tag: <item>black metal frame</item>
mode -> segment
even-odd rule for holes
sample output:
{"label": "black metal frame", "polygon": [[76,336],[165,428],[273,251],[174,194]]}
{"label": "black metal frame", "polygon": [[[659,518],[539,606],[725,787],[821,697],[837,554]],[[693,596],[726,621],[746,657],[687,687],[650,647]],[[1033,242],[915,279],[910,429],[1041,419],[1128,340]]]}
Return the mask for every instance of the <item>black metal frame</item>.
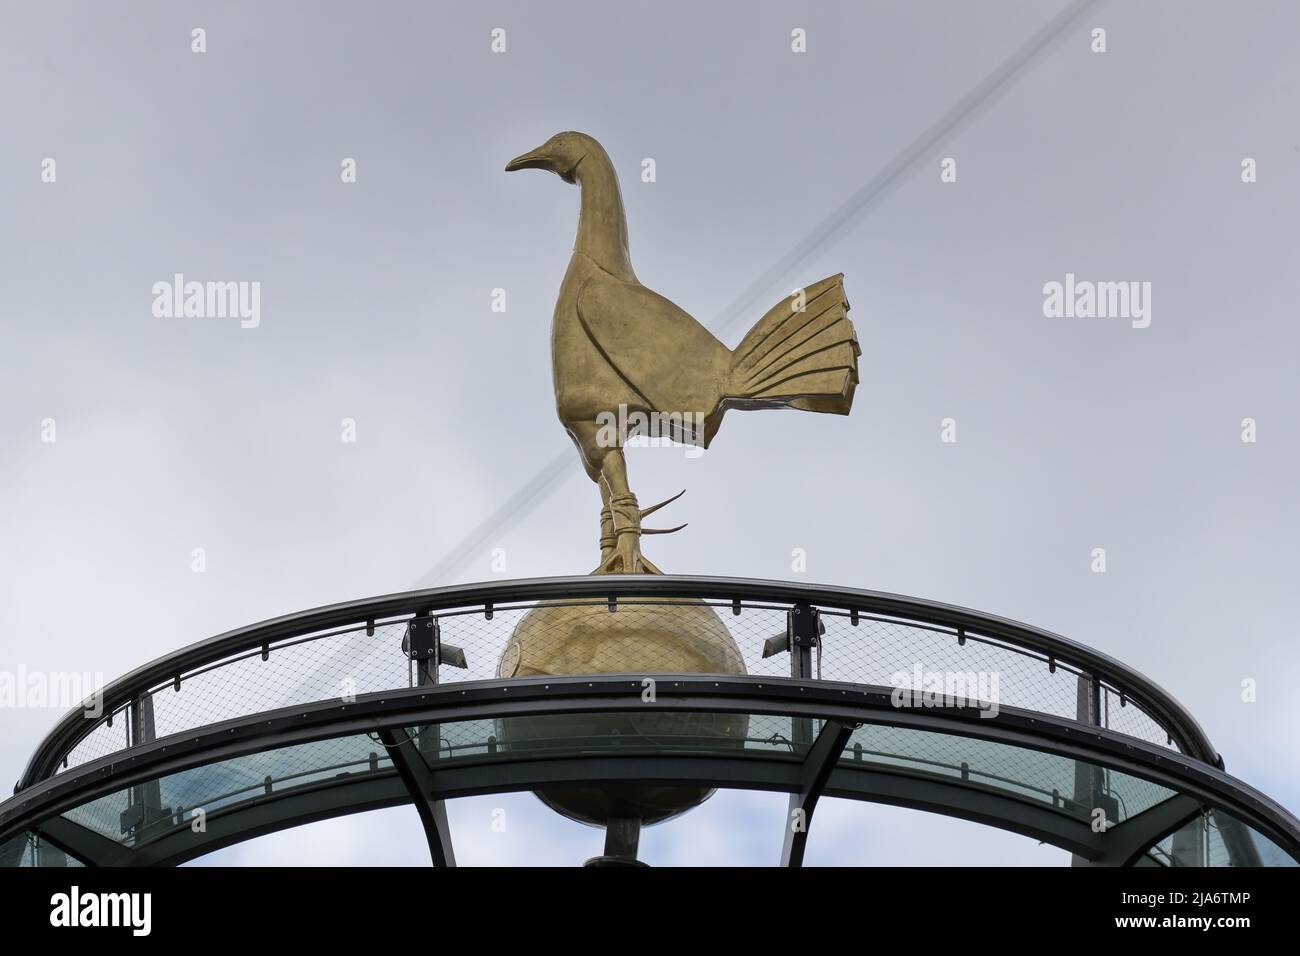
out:
{"label": "black metal frame", "polygon": [[[427,686],[294,707],[224,722],[137,746],[36,783],[0,805],[0,843],[19,832],[35,832],[88,863],[176,863],[217,847],[302,822],[370,807],[415,801],[418,808],[453,796],[593,784],[615,780],[692,783],[792,792],[806,813],[805,830],[818,794],[885,802],[944,813],[1039,837],[1099,864],[1122,865],[1205,806],[1225,809],[1300,857],[1300,823],[1273,801],[1201,760],[1101,728],[1005,707],[991,720],[975,708],[901,709],[892,705],[889,688],[795,679],[658,674],[655,701],[642,700],[643,675],[595,675],[582,677],[516,679]],[[507,751],[493,757],[450,764],[424,777],[415,762],[397,757],[407,748],[396,729],[472,719],[530,714],[602,712],[645,709],[772,714],[825,722],[823,732],[800,761],[766,754],[708,755],[660,754],[511,759]],[[187,826],[142,847],[113,849],[52,820],[57,814],[103,794],[152,782],[167,774],[242,754],[358,733],[388,735],[396,771],[293,790],[208,816],[209,840],[199,840]],[[837,761],[835,743],[859,723],[915,728],[998,742],[1087,761],[1141,777],[1175,790],[1177,797],[1100,834],[1065,814],[973,784],[916,773],[854,768],[852,761]],[[425,822],[433,859],[453,862],[445,829]],[[803,853],[793,842],[784,862],[797,866]]]}
{"label": "black metal frame", "polygon": [[433,865],[437,867],[455,867],[455,860],[444,800],[437,798],[435,776],[417,750],[417,745],[404,728],[385,727],[378,733],[418,813],[425,832]]}
{"label": "black metal frame", "polygon": [[781,862],[783,866],[802,866],[813,810],[826,787],[838,761],[842,758],[844,750],[855,727],[849,724],[827,719],[802,763],[801,784],[799,791],[791,794],[783,844]]}
{"label": "black metal frame", "polygon": [[[1052,663],[1070,664],[1095,682],[1104,681],[1151,715],[1162,726],[1183,753],[1223,768],[1223,762],[1196,721],[1174,698],[1149,679],[1120,662],[1059,635],[1010,620],[936,602],[873,591],[737,578],[654,575],[597,575],[483,583],[410,592],[333,605],[269,620],[201,641],[149,663],[110,683],[99,696],[105,714],[110,714],[163,684],[174,683],[178,688],[187,673],[242,652],[268,648],[272,643],[350,625],[373,627],[376,621],[424,615],[455,608],[482,607],[489,617],[494,606],[545,600],[615,600],[621,597],[699,599],[738,603],[748,601],[799,607],[821,606],[859,614],[879,615],[952,628],[962,642],[970,634],[979,634],[1037,653]],[[17,793],[56,773],[69,751],[99,724],[87,719],[80,708],[67,713],[39,745],[15,787]]]}

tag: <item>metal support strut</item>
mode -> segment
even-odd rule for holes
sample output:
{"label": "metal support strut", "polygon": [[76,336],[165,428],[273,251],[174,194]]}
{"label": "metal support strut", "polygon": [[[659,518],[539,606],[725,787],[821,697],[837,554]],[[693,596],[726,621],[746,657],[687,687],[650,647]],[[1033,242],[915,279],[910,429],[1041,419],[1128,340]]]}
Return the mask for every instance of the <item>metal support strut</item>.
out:
{"label": "metal support strut", "polygon": [[785,826],[781,865],[789,867],[802,867],[810,824],[815,807],[855,727],[851,725],[827,719],[803,761],[801,791],[791,795]]}
{"label": "metal support strut", "polygon": [[[852,726],[829,720],[825,721],[815,741],[813,737],[814,718],[794,717],[792,721],[792,741],[796,753],[806,750],[800,791],[791,795],[786,819],[781,865],[797,867],[802,865],[812,813],[835,765],[845,747],[852,732]],[[805,680],[814,679],[813,658],[814,648],[820,655],[821,639],[825,629],[818,610],[805,602],[799,602],[788,612],[785,648],[791,653],[790,672],[792,678]]]}
{"label": "metal support strut", "polygon": [[424,828],[433,865],[437,867],[452,867],[456,865],[444,801],[434,798],[434,775],[417,750],[415,743],[404,728],[380,730],[379,736],[411,797]]}
{"label": "metal support strut", "polygon": [[[380,733],[395,766],[411,794],[425,830],[434,866],[456,866],[444,801],[434,798],[434,766],[440,751],[440,725],[435,723],[417,728],[414,739],[403,729]],[[439,681],[439,668],[443,663],[464,669],[467,665],[463,649],[442,642],[440,622],[425,611],[416,615],[408,624],[401,647],[415,669],[413,684],[420,687],[435,687]]]}
{"label": "metal support strut", "polygon": [[[119,814],[121,831],[133,845],[138,845],[146,835],[145,831],[160,820],[172,818],[171,810],[162,807],[160,781],[155,779],[132,787],[128,790],[128,807]],[[134,747],[155,741],[156,733],[151,694],[146,692],[136,697],[130,702],[128,724],[129,746]]]}

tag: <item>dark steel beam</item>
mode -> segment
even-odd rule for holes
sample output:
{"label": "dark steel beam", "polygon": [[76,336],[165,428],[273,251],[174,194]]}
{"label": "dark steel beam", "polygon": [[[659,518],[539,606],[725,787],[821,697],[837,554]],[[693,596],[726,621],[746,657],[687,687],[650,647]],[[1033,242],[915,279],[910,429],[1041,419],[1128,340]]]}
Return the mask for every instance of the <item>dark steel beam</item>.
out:
{"label": "dark steel beam", "polygon": [[1129,866],[1143,853],[1170,833],[1179,829],[1188,822],[1202,813],[1204,808],[1200,802],[1187,796],[1178,795],[1164,801],[1127,820],[1108,828],[1102,837],[1102,853],[1090,861],[1091,866]]}
{"label": "dark steel beam", "polygon": [[781,866],[802,867],[808,834],[814,810],[836,764],[841,758],[854,727],[831,720],[827,720],[803,760],[801,786],[799,792],[791,794],[784,832]]}
{"label": "dark steel beam", "polygon": [[434,867],[452,867],[456,866],[452,841],[444,802],[434,796],[436,788],[434,776],[404,727],[379,730],[379,736],[410,795],[424,829]]}
{"label": "dark steel beam", "polygon": [[89,866],[121,866],[129,864],[132,854],[129,847],[61,816],[56,816],[45,821],[34,830],[38,835],[70,856]]}
{"label": "dark steel beam", "polygon": [[980,719],[978,709],[943,708],[937,709],[894,708],[887,689],[848,684],[767,678],[659,674],[657,702],[650,706],[641,700],[642,675],[595,675],[575,678],[537,678],[471,682],[363,696],[352,702],[327,701],[233,720],[147,744],[82,765],[33,786],[0,805],[0,839],[86,800],[182,769],[265,749],[386,728],[519,714],[601,712],[643,709],[772,714],[872,723],[967,736],[1090,761],[1142,777],[1228,810],[1294,853],[1300,844],[1300,823],[1262,794],[1202,762],[1103,728],[1084,728],[1074,721],[1004,708],[992,719]]}
{"label": "dark steel beam", "polygon": [[[962,710],[924,711],[893,709],[887,691],[859,686],[738,678],[702,678],[694,674],[660,677],[660,687],[673,691],[669,699],[661,694],[658,706],[727,711],[797,712],[833,716],[975,736],[1105,763],[1107,749],[1124,757],[1115,767],[1144,775],[1142,759],[1144,752],[1155,766],[1179,764],[1187,771],[1214,779],[1218,771],[1161,748],[1101,729],[1083,731],[1075,723],[1039,715],[1020,715],[1005,707],[996,720],[980,720],[972,709],[964,730],[961,726]],[[460,684],[436,692],[408,691],[361,699],[355,704],[328,702],[226,722],[165,746],[171,764],[179,769],[187,750],[211,748],[213,739],[227,741],[201,759],[187,758],[190,765],[267,747],[329,737],[350,727],[356,732],[372,731],[380,718],[393,725],[403,721],[390,711],[415,712],[426,709],[444,719],[466,719],[494,714],[622,709],[638,706],[640,680],[619,675],[594,678],[553,678]],[[149,774],[142,762],[151,751],[151,744],[125,757],[113,755],[75,769],[26,791],[0,806],[0,822],[7,831],[16,823],[12,812],[51,788],[62,789],[96,771],[106,771],[117,781]],[[1294,824],[1289,815],[1249,788],[1235,782],[1227,788],[1256,802],[1245,814],[1252,818],[1272,807],[1281,813],[1283,835]],[[1285,845],[1295,845],[1293,838],[1272,836]],[[449,699],[456,707],[437,707],[438,697],[445,706]],[[353,718],[343,716],[354,712],[367,714]]]}

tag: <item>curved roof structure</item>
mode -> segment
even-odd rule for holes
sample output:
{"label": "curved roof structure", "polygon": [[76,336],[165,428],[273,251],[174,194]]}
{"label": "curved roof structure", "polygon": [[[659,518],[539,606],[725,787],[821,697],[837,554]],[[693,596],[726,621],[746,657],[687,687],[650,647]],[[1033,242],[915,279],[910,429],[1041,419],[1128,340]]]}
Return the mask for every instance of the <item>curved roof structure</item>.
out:
{"label": "curved roof structure", "polygon": [[[969,819],[1048,842],[1096,865],[1295,865],[1300,856],[1300,823],[1278,804],[1232,777],[1194,718],[1160,687],[1123,664],[1058,635],[965,609],[882,593],[755,580],[669,576],[594,576],[489,583],[385,596],[282,617],[193,644],[117,679],[97,698],[64,716],[35,751],[12,797],[0,805],[0,864],[172,865],[265,833],[333,816],[408,803],[420,814],[435,864],[455,863],[443,800],[475,794],[545,789],[549,792],[614,783],[780,790],[808,824],[820,795],[899,805]],[[683,674],[643,664],[631,672],[501,678],[497,664],[519,620],[541,602],[557,608],[555,641],[567,639],[566,622],[597,621],[612,637],[678,605],[710,605],[744,657],[744,674]],[[785,834],[782,863],[799,865],[809,831],[806,825]],[[413,623],[432,637],[412,641]]]}

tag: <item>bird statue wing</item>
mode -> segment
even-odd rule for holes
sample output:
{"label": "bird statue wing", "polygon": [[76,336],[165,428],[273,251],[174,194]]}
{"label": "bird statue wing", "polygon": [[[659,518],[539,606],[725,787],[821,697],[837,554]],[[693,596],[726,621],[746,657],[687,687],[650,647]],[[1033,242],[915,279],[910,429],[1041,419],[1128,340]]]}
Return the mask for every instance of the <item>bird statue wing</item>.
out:
{"label": "bird statue wing", "polygon": [[588,337],[624,381],[643,399],[649,410],[709,414],[721,399],[732,353],[692,316],[666,298],[641,285],[613,279],[596,278],[588,281],[580,291],[576,302],[579,319]]}

